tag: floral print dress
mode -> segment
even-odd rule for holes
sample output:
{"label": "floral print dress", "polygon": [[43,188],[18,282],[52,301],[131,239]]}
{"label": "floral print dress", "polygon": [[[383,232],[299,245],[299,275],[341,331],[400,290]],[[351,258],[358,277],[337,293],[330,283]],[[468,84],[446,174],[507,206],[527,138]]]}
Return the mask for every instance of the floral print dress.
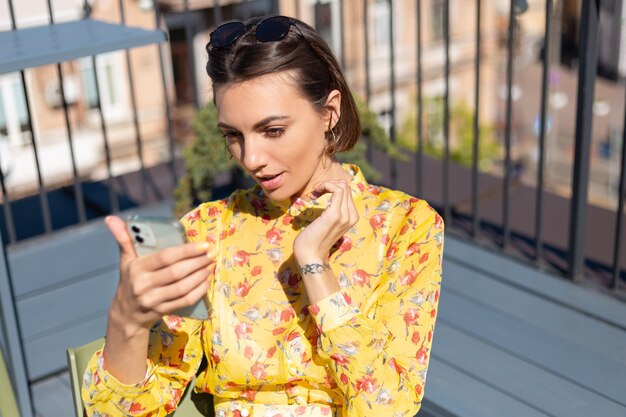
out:
{"label": "floral print dress", "polygon": [[197,371],[204,356],[208,366],[196,377],[195,390],[214,395],[215,412],[217,417],[318,417],[415,416],[423,396],[440,291],[443,242],[443,220],[426,202],[400,192],[368,184],[356,165],[343,165],[352,176],[350,189],[361,219],[333,248],[329,261],[342,289],[313,305],[309,302],[293,256],[293,242],[299,231],[317,218],[327,205],[331,195],[326,194],[315,200],[296,199],[283,202],[272,202],[259,187],[236,191],[227,199],[203,204],[182,219],[190,241],[210,241],[219,247],[218,263],[207,298],[210,309],[210,319],[202,321],[166,315],[151,331],[147,376],[136,385],[124,385],[107,373],[100,349],[93,357],[84,378],[83,397],[89,416],[164,416],[174,410],[182,393]]}

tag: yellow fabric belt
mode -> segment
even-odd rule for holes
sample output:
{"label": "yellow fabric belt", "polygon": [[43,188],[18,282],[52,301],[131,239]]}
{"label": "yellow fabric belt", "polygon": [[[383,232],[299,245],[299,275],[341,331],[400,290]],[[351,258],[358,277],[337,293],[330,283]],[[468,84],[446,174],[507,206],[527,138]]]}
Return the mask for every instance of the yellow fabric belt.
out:
{"label": "yellow fabric belt", "polygon": [[318,404],[333,406],[341,406],[343,402],[341,394],[331,391],[326,391],[318,389],[310,389],[304,386],[298,385],[271,385],[261,387],[257,389],[241,390],[220,393],[214,395],[214,404],[236,400],[259,404],[284,405],[295,405]]}

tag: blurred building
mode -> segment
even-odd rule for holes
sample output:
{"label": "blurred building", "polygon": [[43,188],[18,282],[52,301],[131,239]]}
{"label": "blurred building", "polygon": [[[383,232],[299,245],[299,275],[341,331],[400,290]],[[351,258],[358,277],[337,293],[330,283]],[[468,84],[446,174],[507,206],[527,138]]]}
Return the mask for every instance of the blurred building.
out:
{"label": "blurred building", "polygon": [[[160,150],[166,145],[164,134],[166,127],[164,99],[157,46],[134,48],[129,54],[119,51],[62,63],[63,91],[68,108],[69,123],[79,175],[85,179],[101,179],[106,177],[104,143],[102,123],[98,106],[102,108],[107,138],[114,161],[112,168],[115,175],[139,169],[136,140],[141,139],[146,164],[153,164],[162,158]],[[7,187],[14,198],[32,192],[37,186],[37,175],[28,120],[27,93],[34,135],[39,150],[41,169],[46,187],[55,187],[69,182],[72,178],[68,133],[61,93],[59,71],[56,64],[24,70],[25,89],[19,72],[0,75],[0,154]],[[119,4],[114,0],[85,2],[81,0],[60,0],[52,2],[54,23],[80,19],[89,14],[92,18],[115,23],[121,23]],[[14,1],[16,26],[20,28],[46,24],[51,20],[47,8],[35,0]],[[124,19],[132,26],[155,28],[155,16],[152,8],[134,0],[124,0]],[[0,5],[0,30],[11,30],[11,18],[7,4]],[[165,57],[169,63],[167,47]],[[98,71],[93,71],[94,62]]]}
{"label": "blurred building", "polygon": [[[423,75],[422,91],[425,97],[443,97],[445,91],[444,0],[421,0],[421,23],[417,24],[417,0],[371,0],[367,2],[367,21],[365,17],[365,2],[356,0],[251,0],[247,1],[181,0],[158,0],[157,4],[162,14],[162,27],[169,32],[169,42],[162,46],[165,71],[163,81],[157,47],[151,46],[99,55],[95,60],[89,57],[61,64],[64,91],[79,174],[84,180],[106,178],[104,139],[105,130],[111,151],[113,176],[137,170],[141,163],[154,164],[164,159],[167,133],[164,85],[172,105],[174,137],[183,142],[190,139],[189,122],[196,108],[212,98],[205,70],[205,44],[216,23],[231,20],[245,20],[255,15],[282,14],[296,16],[316,28],[326,39],[344,66],[347,77],[355,93],[365,99],[386,124],[400,126],[417,113],[417,28],[421,27]],[[41,169],[46,187],[62,185],[72,180],[68,133],[60,91],[59,72],[55,64],[24,71],[35,140],[40,149]],[[28,121],[27,103],[19,72],[0,76],[0,159],[9,193],[14,199],[37,189],[37,176]],[[450,104],[463,102],[472,108],[475,94],[475,64],[476,54],[475,1],[451,0],[449,18]],[[154,28],[156,20],[152,0],[123,0],[123,17],[117,0],[59,0],[54,2],[54,22],[80,19],[85,16],[116,23],[123,21],[132,26]],[[498,51],[498,15],[494,2],[482,2],[480,114],[482,122],[494,124],[497,117],[496,83],[502,66]],[[35,0],[14,1],[17,28],[49,23],[48,11]],[[11,20],[7,4],[0,5],[0,30],[11,30]],[[392,47],[394,56],[395,112],[393,120],[390,78]],[[136,157],[139,140],[143,148],[143,163]],[[98,105],[102,107],[103,123]]]}

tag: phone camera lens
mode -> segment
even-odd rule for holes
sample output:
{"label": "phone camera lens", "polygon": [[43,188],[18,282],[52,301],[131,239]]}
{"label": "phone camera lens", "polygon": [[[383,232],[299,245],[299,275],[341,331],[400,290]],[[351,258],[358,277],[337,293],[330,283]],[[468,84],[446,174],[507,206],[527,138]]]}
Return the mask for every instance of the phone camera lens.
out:
{"label": "phone camera lens", "polygon": [[135,239],[139,244],[140,242],[140,244],[144,242],[144,240],[141,236],[137,235],[136,237],[135,235]]}
{"label": "phone camera lens", "polygon": [[141,231],[139,227],[135,225],[134,224],[131,228],[132,231],[136,233],[140,233],[140,231]]}

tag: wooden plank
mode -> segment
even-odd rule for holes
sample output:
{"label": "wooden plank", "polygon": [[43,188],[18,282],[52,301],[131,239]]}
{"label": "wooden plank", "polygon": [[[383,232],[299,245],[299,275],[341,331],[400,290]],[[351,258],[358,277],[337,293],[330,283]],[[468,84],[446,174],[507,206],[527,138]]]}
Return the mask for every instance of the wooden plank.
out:
{"label": "wooden plank", "polygon": [[445,294],[445,288],[450,288],[477,303],[481,303],[501,312],[589,350],[621,363],[626,363],[626,333],[618,328],[607,323],[577,312],[568,308],[511,286],[504,282],[492,279],[475,270],[467,269],[464,265],[460,265],[449,259],[444,264],[444,274],[443,285]]}
{"label": "wooden plank", "polygon": [[63,370],[67,368],[66,350],[68,346],[78,346],[101,337],[105,334],[107,319],[107,314],[101,314],[103,315],[89,320],[86,320],[72,327],[68,327],[51,334],[24,344],[25,354],[27,365],[28,378],[32,381],[52,374]]}
{"label": "wooden plank", "polygon": [[0,54],[3,58],[0,64],[0,74],[17,71],[28,68],[66,61],[88,56],[124,49],[164,42],[165,34],[159,30],[150,30],[113,24],[90,19],[81,20],[34,27],[0,33]]}
{"label": "wooden plank", "polygon": [[462,367],[452,366],[434,352],[430,361],[425,393],[429,401],[447,410],[456,415],[464,417],[544,417],[549,415],[512,397],[493,386],[487,384],[464,372]]}
{"label": "wooden plank", "polygon": [[16,298],[19,299],[41,291],[51,290],[70,281],[83,278],[93,271],[108,269],[117,264],[119,257],[117,245],[101,219],[90,224],[61,231],[46,238],[39,238],[11,250],[9,263],[14,284]]}
{"label": "wooden plank", "polygon": [[[626,386],[626,364],[608,358],[586,349],[534,326],[520,321],[513,317],[473,302],[445,288],[442,293],[439,316],[440,323],[460,330],[497,348],[553,373],[608,398],[626,407],[626,397],[622,388]],[[449,347],[444,345],[444,349]]]}
{"label": "wooden plank", "polygon": [[31,389],[33,394],[33,404],[37,417],[73,416],[75,412],[73,407],[72,394],[68,373],[63,373],[46,379],[32,385]]}
{"label": "wooden plank", "polygon": [[[511,396],[527,402],[550,415],[576,417],[586,417],[592,415],[618,417],[626,416],[626,405],[612,401],[576,383],[563,379],[549,370],[516,355],[499,349],[492,344],[482,341],[448,325],[444,320],[437,324],[435,343],[433,350],[437,356],[445,358],[448,362],[463,368],[467,372],[497,387]],[[485,328],[491,323],[484,323]],[[618,387],[623,390],[623,384]]]}
{"label": "wooden plank", "polygon": [[445,257],[463,264],[474,269],[481,270],[492,278],[524,288],[530,292],[539,294],[545,298],[579,311],[607,322],[626,331],[626,304],[611,297],[574,284],[541,271],[505,256],[495,251],[491,251],[478,247],[473,243],[464,241],[452,236],[447,236],[446,243]]}
{"label": "wooden plank", "polygon": [[82,319],[107,312],[114,294],[118,281],[118,271],[116,265],[113,269],[71,284],[27,298],[18,302],[17,306],[22,336],[25,342],[29,342],[50,333],[69,326]]}
{"label": "wooden plank", "polygon": [[[87,223],[66,228],[50,235],[32,239],[25,242],[12,245],[9,249],[9,263],[16,299],[29,296],[36,292],[50,290],[61,285],[67,285],[70,281],[89,276],[92,272],[107,269],[117,264],[119,258],[117,245],[101,218]],[[171,211],[171,200],[146,207],[125,211],[118,215],[123,218],[136,213],[152,215],[169,215]]]}

